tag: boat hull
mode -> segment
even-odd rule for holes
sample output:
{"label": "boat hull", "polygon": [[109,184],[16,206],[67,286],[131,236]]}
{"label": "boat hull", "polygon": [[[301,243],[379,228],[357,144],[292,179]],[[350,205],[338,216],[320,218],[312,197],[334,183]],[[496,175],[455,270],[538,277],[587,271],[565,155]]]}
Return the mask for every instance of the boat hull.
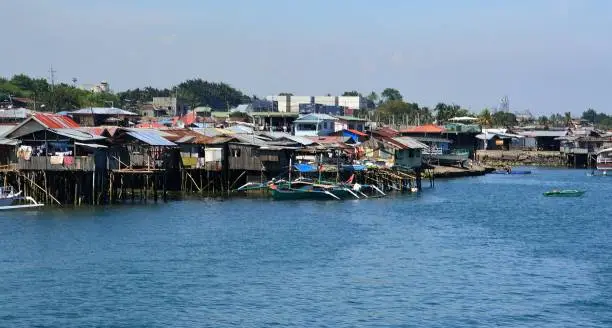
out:
{"label": "boat hull", "polygon": [[331,195],[322,191],[312,190],[290,189],[279,189],[271,189],[271,192],[273,199],[278,200],[334,200],[335,198]]}
{"label": "boat hull", "polygon": [[564,190],[562,191],[552,191],[546,192],[545,191],[544,196],[551,197],[578,197],[582,196],[585,192],[586,191],[570,190]]}

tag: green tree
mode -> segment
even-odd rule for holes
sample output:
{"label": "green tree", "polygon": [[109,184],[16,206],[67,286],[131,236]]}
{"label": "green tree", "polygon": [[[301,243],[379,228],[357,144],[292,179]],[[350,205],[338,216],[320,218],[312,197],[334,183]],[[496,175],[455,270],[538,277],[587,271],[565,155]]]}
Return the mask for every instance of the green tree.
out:
{"label": "green tree", "polygon": [[448,122],[451,118],[455,117],[466,116],[469,114],[469,110],[463,109],[458,105],[454,104],[453,105],[449,105],[442,103],[438,103],[435,107],[436,115],[436,119],[440,125],[441,124]]}
{"label": "green tree", "polygon": [[500,127],[511,127],[516,125],[517,121],[516,116],[512,113],[505,112],[501,111],[498,111],[491,116],[493,125]]}
{"label": "green tree", "polygon": [[361,96],[361,95],[358,91],[352,90],[354,91],[346,91],[341,95],[344,96]]}
{"label": "green tree", "polygon": [[381,94],[383,101],[383,102],[396,101],[402,101],[403,97],[400,92],[396,89],[392,88],[385,88]]}
{"label": "green tree", "polygon": [[493,122],[492,116],[490,110],[486,108],[482,110],[478,116],[478,123],[482,126],[487,128],[492,126]]}
{"label": "green tree", "polygon": [[368,104],[367,108],[374,109],[378,103],[379,99],[379,98],[378,94],[374,91],[373,91],[366,97]]}
{"label": "green tree", "polygon": [[539,117],[537,121],[540,126],[548,127],[549,124],[549,120],[547,116],[543,115]]}

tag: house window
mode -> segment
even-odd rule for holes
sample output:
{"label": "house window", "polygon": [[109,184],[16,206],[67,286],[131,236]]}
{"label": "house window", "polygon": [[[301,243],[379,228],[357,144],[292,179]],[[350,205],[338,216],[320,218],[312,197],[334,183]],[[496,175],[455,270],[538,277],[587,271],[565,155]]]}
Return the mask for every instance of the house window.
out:
{"label": "house window", "polygon": [[240,149],[232,149],[232,157],[236,157],[234,158],[240,157],[241,154]]}
{"label": "house window", "polygon": [[414,151],[413,149],[409,149],[408,152],[408,156],[409,158],[413,158],[414,156]]}

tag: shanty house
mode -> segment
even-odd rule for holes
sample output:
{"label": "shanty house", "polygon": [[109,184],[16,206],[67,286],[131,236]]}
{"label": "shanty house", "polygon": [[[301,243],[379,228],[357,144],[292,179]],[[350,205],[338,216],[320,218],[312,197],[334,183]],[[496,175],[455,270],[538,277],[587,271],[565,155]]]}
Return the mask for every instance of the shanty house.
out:
{"label": "shanty house", "polygon": [[105,155],[99,151],[106,148],[105,137],[93,135],[87,132],[79,130],[79,125],[68,117],[54,114],[37,113],[12,129],[6,134],[5,138],[18,140],[21,145],[17,150],[18,164],[18,169],[23,170],[74,170],[93,171],[106,166]]}
{"label": "shanty house", "polygon": [[318,114],[315,113],[311,114],[305,115],[295,120],[294,125],[294,134],[297,136],[327,136],[333,134],[335,131],[335,122],[338,120],[334,117],[326,114]]}
{"label": "shanty house", "polygon": [[110,169],[152,170],[175,168],[180,168],[179,162],[180,160],[171,149],[177,149],[177,144],[175,144],[164,137],[172,135],[159,130],[151,129],[122,128],[117,129],[112,139],[113,144],[112,148],[109,152]]}

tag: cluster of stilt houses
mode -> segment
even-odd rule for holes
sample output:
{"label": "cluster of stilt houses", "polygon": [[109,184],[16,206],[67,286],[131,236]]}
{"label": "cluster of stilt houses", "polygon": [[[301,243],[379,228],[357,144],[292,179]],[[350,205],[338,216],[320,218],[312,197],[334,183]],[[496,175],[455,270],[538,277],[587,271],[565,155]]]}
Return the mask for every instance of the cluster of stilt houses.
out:
{"label": "cluster of stilt houses", "polygon": [[0,174],[5,186],[10,185],[27,195],[46,203],[59,205],[104,204],[133,200],[166,200],[172,192],[185,192],[203,195],[225,195],[248,183],[265,183],[274,179],[286,179],[292,172],[294,179],[313,173],[300,171],[301,164],[315,166],[316,178],[339,183],[348,179],[356,183],[373,186],[383,192],[387,190],[414,191],[420,189],[422,176],[427,167],[422,160],[422,152],[428,146],[412,138],[403,136],[384,129],[367,133],[348,129],[336,135],[328,136],[298,137],[285,132],[258,132],[216,128],[137,128],[113,126],[82,127],[68,116],[44,113],[36,113],[17,125],[0,129]]}

